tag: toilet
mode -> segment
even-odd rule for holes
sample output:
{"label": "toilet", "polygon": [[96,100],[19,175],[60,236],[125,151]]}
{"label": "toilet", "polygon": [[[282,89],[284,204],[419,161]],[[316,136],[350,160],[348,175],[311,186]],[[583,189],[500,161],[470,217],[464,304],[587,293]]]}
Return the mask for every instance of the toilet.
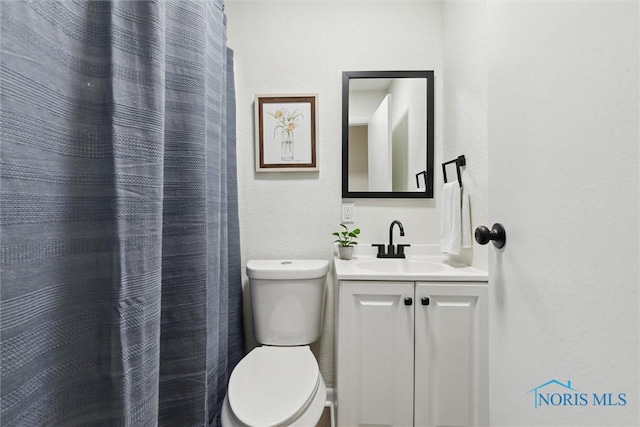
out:
{"label": "toilet", "polygon": [[223,427],[292,426],[314,426],[320,418],[326,402],[326,386],[309,345],[320,337],[323,320],[326,281],[329,265],[327,260],[250,260],[246,267],[251,294],[254,334],[256,341],[261,344],[246,355],[236,366],[231,375],[221,414]]}

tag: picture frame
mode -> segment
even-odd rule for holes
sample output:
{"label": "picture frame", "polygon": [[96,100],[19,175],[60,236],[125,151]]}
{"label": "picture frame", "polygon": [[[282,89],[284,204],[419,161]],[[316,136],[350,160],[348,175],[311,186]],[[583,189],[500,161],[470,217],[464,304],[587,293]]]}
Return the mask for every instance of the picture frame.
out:
{"label": "picture frame", "polygon": [[297,94],[295,95],[256,95],[255,102],[255,125],[256,135],[255,140],[256,172],[311,172],[319,170],[318,159],[318,123],[317,94]]}

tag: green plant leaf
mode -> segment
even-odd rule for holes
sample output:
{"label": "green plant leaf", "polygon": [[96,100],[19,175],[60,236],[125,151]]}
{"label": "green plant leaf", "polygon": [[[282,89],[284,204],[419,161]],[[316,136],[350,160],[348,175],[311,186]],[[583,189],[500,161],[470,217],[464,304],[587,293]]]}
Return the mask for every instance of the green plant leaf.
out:
{"label": "green plant leaf", "polygon": [[357,245],[357,242],[355,240],[360,232],[360,229],[349,230],[349,229],[345,224],[341,223],[340,225],[343,229],[343,231],[333,232],[332,235],[338,237],[338,239],[334,241],[334,243],[338,242],[340,246],[344,246],[349,247],[347,246]]}

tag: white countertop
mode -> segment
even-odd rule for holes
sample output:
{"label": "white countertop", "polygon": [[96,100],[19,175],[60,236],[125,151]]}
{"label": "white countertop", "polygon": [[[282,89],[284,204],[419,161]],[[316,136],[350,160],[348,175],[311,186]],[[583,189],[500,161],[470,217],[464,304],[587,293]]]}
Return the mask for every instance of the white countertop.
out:
{"label": "white countertop", "polygon": [[440,253],[431,245],[411,247],[413,255],[407,255],[406,259],[388,258],[375,258],[375,248],[359,247],[354,248],[354,257],[350,260],[342,260],[334,256],[334,274],[338,280],[354,280],[407,281],[428,281],[485,282],[489,281],[487,272],[450,260],[448,256]]}

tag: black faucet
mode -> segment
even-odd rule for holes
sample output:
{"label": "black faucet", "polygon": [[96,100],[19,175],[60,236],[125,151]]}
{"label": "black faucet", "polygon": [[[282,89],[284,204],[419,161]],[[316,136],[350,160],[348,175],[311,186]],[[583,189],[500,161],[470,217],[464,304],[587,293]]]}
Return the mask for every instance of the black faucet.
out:
{"label": "black faucet", "polygon": [[408,244],[397,244],[397,250],[393,243],[393,231],[394,225],[398,225],[400,232],[400,236],[404,236],[404,231],[403,226],[400,221],[395,220],[390,224],[389,233],[389,246],[388,244],[386,254],[385,252],[385,244],[372,244],[372,246],[378,247],[378,251],[377,258],[405,258],[404,248],[411,246]]}

